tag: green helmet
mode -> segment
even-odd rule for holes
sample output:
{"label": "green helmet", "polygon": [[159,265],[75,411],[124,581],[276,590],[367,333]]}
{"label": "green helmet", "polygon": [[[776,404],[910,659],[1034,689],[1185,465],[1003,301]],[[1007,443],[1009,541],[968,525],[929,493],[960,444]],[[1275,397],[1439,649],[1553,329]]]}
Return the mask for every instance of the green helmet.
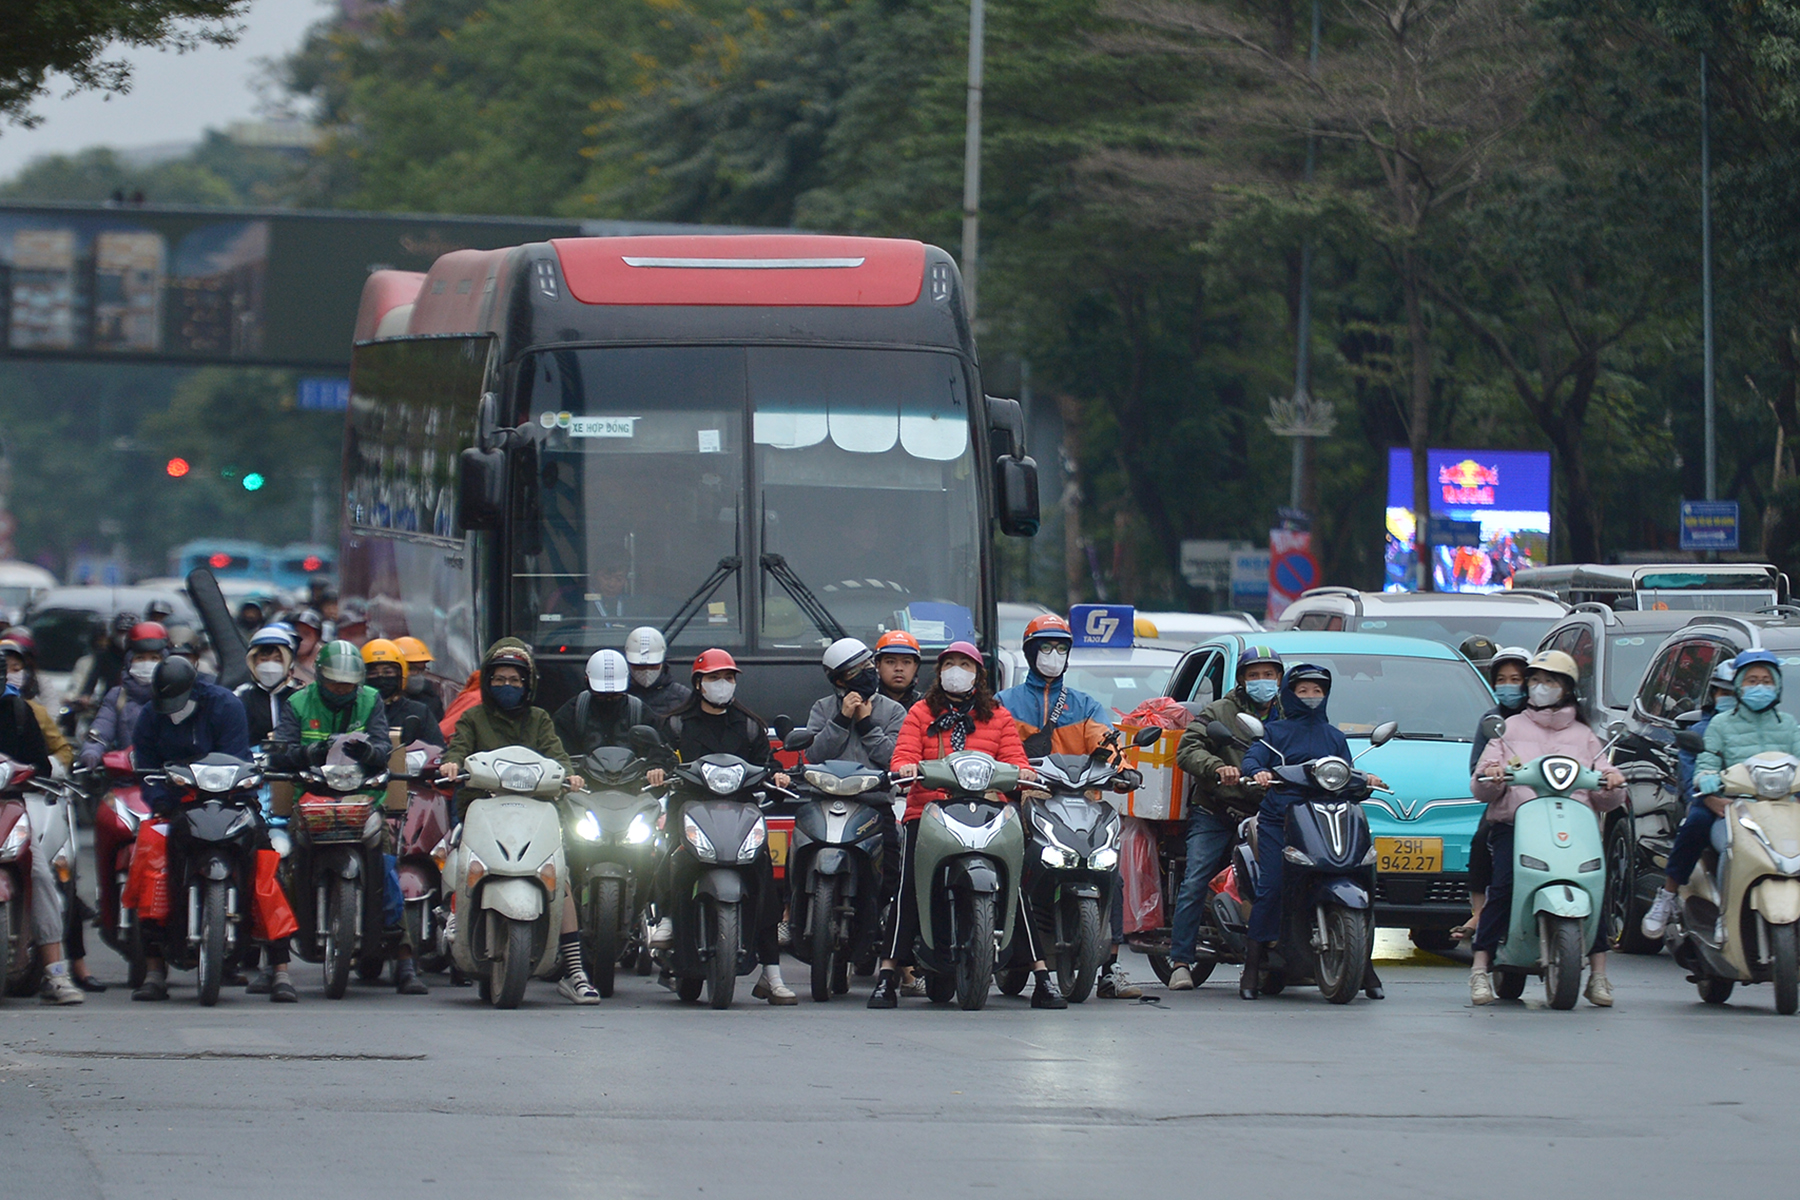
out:
{"label": "green helmet", "polygon": [[350,641],[336,640],[321,646],[316,659],[316,673],[320,679],[340,683],[363,684],[366,676],[366,666],[358,650]]}

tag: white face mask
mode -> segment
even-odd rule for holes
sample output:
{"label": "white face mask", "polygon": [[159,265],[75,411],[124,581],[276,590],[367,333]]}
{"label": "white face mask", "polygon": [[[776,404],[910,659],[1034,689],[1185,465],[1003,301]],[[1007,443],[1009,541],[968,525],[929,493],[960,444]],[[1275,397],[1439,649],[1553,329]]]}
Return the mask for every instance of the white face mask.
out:
{"label": "white face mask", "polygon": [[1561,702],[1564,697],[1564,688],[1559,684],[1547,682],[1531,684],[1528,690],[1531,704],[1539,708],[1551,707]]}
{"label": "white face mask", "polygon": [[965,695],[972,691],[976,682],[976,671],[972,668],[960,666],[947,666],[938,673],[938,680],[944,691],[950,695],[959,696]]}
{"label": "white face mask", "polygon": [[168,716],[171,722],[177,725],[182,724],[193,715],[197,707],[196,702],[191,699],[176,711]]}
{"label": "white face mask", "polygon": [[17,671],[8,671],[5,676],[6,686],[22,690],[26,682],[26,671],[21,670]]}
{"label": "white face mask", "polygon": [[729,679],[714,679],[712,680],[703,680],[701,684],[701,692],[704,699],[716,707],[723,707],[729,704],[735,695],[736,681]]}
{"label": "white face mask", "polygon": [[132,679],[140,683],[147,684],[152,682],[157,664],[153,661],[144,661],[131,664],[129,674]]}
{"label": "white face mask", "polygon": [[1063,674],[1068,661],[1068,650],[1059,647],[1041,650],[1036,656],[1035,665],[1037,673],[1047,679],[1055,679]]}
{"label": "white face mask", "polygon": [[258,664],[255,668],[255,677],[259,685],[268,690],[276,690],[287,677],[287,667],[280,661],[271,661]]}
{"label": "white face mask", "polygon": [[630,672],[632,678],[640,687],[649,687],[656,683],[662,672],[662,667],[658,665],[646,667],[633,667]]}

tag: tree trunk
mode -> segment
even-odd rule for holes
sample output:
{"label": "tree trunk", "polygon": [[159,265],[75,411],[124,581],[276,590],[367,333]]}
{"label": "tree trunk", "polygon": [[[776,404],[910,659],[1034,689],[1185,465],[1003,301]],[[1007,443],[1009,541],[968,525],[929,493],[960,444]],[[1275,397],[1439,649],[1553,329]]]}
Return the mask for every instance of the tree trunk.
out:
{"label": "tree trunk", "polygon": [[1422,302],[1420,268],[1413,250],[1409,248],[1402,252],[1400,267],[1412,361],[1409,413],[1409,446],[1412,460],[1415,551],[1418,567],[1418,588],[1422,591],[1433,591],[1433,574],[1429,530],[1431,491],[1428,468],[1429,426],[1431,383],[1431,355]]}

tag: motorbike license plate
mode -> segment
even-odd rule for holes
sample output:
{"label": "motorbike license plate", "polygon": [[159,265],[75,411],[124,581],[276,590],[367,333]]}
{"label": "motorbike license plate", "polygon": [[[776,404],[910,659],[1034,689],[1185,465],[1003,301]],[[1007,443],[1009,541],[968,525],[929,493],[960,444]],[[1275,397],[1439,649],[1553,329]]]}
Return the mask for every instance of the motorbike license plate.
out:
{"label": "motorbike license plate", "polygon": [[1435,837],[1376,837],[1375,842],[1377,857],[1376,870],[1382,874],[1403,874],[1440,873],[1443,869],[1443,839]]}
{"label": "motorbike license plate", "polygon": [[773,865],[777,868],[784,868],[786,864],[789,841],[789,831],[771,828],[768,832],[767,838],[770,855]]}

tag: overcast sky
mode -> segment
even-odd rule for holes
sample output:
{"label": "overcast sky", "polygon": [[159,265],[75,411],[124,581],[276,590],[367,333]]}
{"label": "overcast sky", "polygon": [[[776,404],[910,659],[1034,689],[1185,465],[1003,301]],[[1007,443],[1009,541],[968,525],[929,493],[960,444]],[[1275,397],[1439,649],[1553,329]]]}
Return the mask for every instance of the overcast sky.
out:
{"label": "overcast sky", "polygon": [[254,0],[243,23],[245,32],[234,46],[223,49],[208,47],[184,55],[138,50],[123,55],[135,64],[132,91],[109,99],[90,91],[65,100],[67,77],[52,77],[50,94],[33,106],[45,121],[31,131],[0,123],[0,179],[10,178],[35,157],[75,152],[93,146],[131,148],[197,140],[204,131],[258,115],[258,94],[252,84],[261,73],[257,60],[280,57],[299,47],[306,29],[331,12],[331,0]]}

